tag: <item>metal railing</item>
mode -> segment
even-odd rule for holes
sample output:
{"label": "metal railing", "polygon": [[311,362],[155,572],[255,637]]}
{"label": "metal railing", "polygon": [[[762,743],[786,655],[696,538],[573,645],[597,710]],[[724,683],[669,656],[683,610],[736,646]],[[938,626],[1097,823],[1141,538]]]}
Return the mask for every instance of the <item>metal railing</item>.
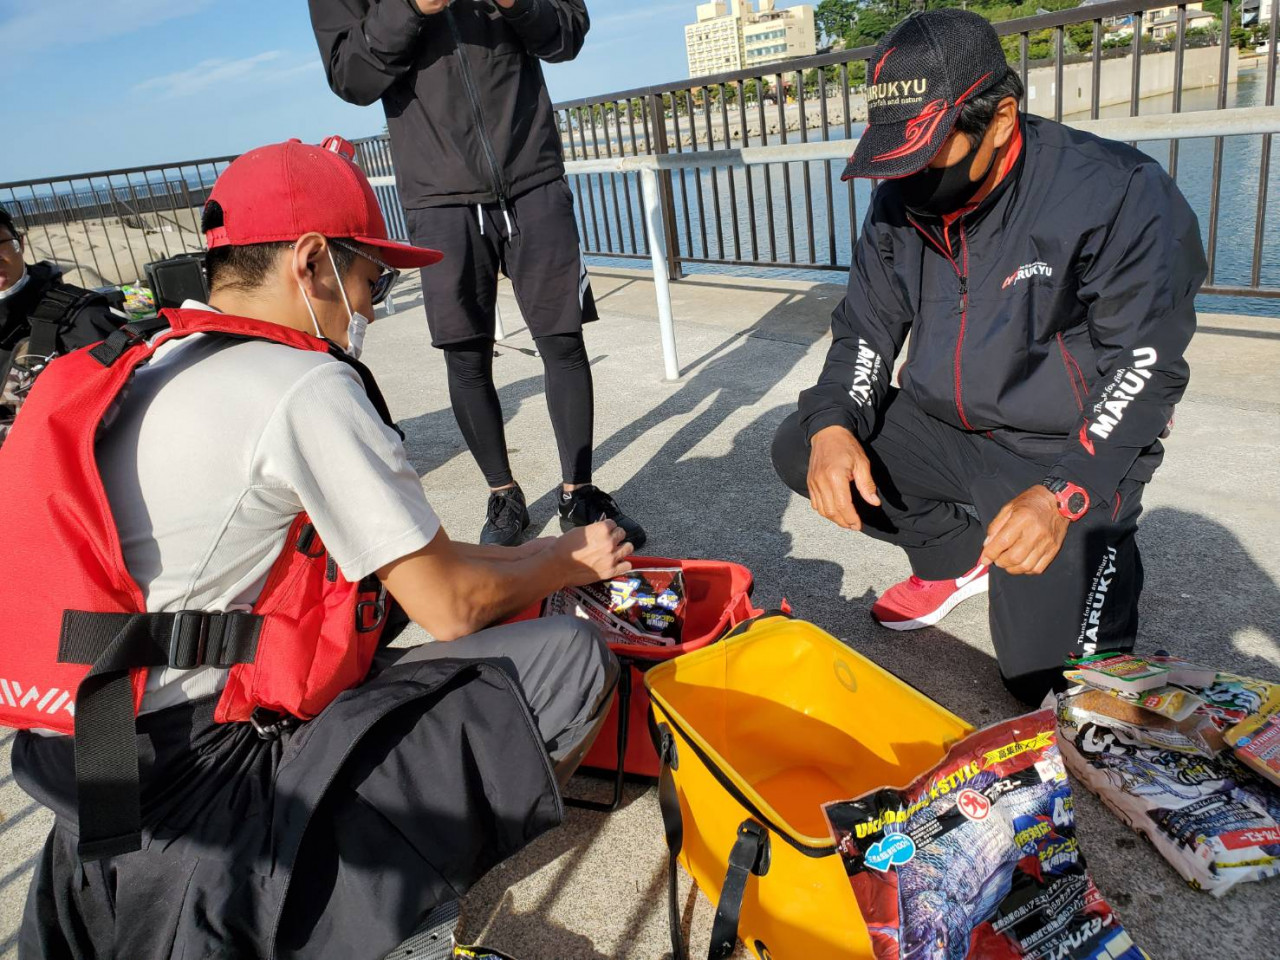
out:
{"label": "metal railing", "polygon": [[203,249],[204,239],[200,227],[200,212],[218,175],[234,157],[230,156],[135,168],[128,168],[0,184],[0,206],[9,211],[26,240],[26,253],[28,260],[51,260],[60,265],[67,280],[88,287],[115,285],[141,280],[146,263]]}
{"label": "metal railing", "polygon": [[[629,156],[704,153],[734,146],[842,141],[850,151],[855,127],[866,120],[861,83],[874,48],[860,47],[757,68],[557,103],[566,160],[606,160]],[[1114,110],[1133,118],[1157,106],[1176,114],[1195,109],[1227,109],[1239,69],[1239,56],[1231,42],[1232,1],[1224,0],[1217,37],[1188,29],[1186,4],[1178,5],[1173,36],[1159,44],[1145,38],[1145,11],[1168,7],[1168,0],[1116,0],[995,24],[1024,82],[1028,111],[1062,120],[1069,105],[1092,120]],[[666,234],[668,276],[678,279],[685,264],[837,271],[847,270],[861,208],[869,201],[870,184],[840,183],[832,159],[786,162],[736,170],[700,164],[661,172],[659,179]],[[1182,183],[1205,226],[1210,271],[1204,294],[1280,298],[1280,263],[1272,270],[1263,253],[1269,241],[1280,241],[1267,216],[1271,171],[1271,134],[1229,146],[1221,136],[1189,158],[1178,137],[1151,148]],[[638,223],[636,174],[616,171],[571,175],[578,202],[579,226],[586,253],[601,257],[644,260],[649,257]],[[1221,243],[1223,169],[1258,170],[1256,198],[1249,202],[1234,183],[1227,215],[1234,221],[1253,220],[1252,236],[1236,240],[1225,265]],[[1250,94],[1261,106],[1275,104],[1278,2],[1271,7],[1263,87],[1250,83]],[[1127,45],[1104,50],[1108,25],[1127,16],[1138,22]],[[1088,54],[1080,55],[1081,30],[1086,27]],[[1121,127],[1117,137],[1132,140]],[[1151,103],[1154,94],[1168,103]]]}
{"label": "metal railing", "polygon": [[[840,154],[851,152],[855,131],[866,115],[861,83],[872,48],[864,47],[779,63],[764,68],[647,87],[556,104],[586,254],[607,258],[649,260],[639,171],[581,172],[573,163],[643,156],[711,156],[730,147],[842,145],[820,159],[777,159],[761,165],[691,164],[657,168],[667,276],[677,279],[687,264],[774,270],[846,271],[870,184],[839,181]],[[1142,40],[1140,27],[1120,52],[1103,49],[1107,24],[1163,7],[1167,0],[1114,0],[1105,3],[996,24],[1026,82],[1028,110],[1063,119],[1072,105],[1091,120],[1113,111],[1132,118],[1166,106],[1175,114],[1226,109],[1233,103],[1275,104],[1279,3],[1272,4],[1267,31],[1272,40],[1252,80],[1238,79],[1239,57],[1230,44],[1233,2],[1224,0],[1217,42],[1197,48],[1204,36],[1187,28],[1187,6],[1178,6],[1174,35],[1161,45]],[[137,280],[147,262],[203,248],[198,212],[215,178],[232,156],[0,184],[0,205],[10,208],[28,238],[29,255],[62,263],[70,278],[88,286]],[[1257,299],[1280,297],[1280,259],[1265,256],[1280,240],[1280,218],[1269,217],[1272,134],[1217,136],[1211,143],[1189,144],[1172,135],[1165,146],[1147,143],[1179,180],[1204,224],[1210,271],[1204,293]],[[358,159],[373,178],[393,235],[405,239],[408,232],[392,179],[394,168],[386,136],[357,141]],[[1082,24],[1088,35],[1088,54],[1079,53]],[[1224,222],[1231,231],[1231,243],[1223,243]],[[1155,90],[1168,104],[1146,99]],[[1116,136],[1134,140],[1122,126]]]}

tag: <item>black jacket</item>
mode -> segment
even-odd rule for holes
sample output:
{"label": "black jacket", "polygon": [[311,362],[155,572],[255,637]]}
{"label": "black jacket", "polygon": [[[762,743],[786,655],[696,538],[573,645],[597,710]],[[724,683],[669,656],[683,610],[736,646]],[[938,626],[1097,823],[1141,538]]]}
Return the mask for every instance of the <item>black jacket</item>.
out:
{"label": "black jacket", "polygon": [[387,118],[401,202],[407,208],[499,202],[563,176],[562,144],[538,59],[556,62],[572,60],[580,50],[590,24],[584,0],[519,0],[508,10],[491,0],[456,0],[441,13],[423,17],[411,0],[309,0],[312,23],[331,88],[343,99],[363,106],[381,99]]}
{"label": "black jacket", "polygon": [[0,445],[5,441],[34,382],[52,358],[103,340],[127,318],[111,310],[106,297],[62,282],[60,273],[51,264],[43,262],[27,267],[27,280],[17,292],[0,301]]}
{"label": "black jacket", "polygon": [[62,282],[60,272],[47,262],[41,262],[27,267],[28,280],[18,292],[0,301],[0,380],[8,367],[12,352],[19,342],[31,335],[30,316],[55,286],[83,298],[83,302],[63,323],[58,341],[60,354],[103,340],[127,319],[111,311],[106,297],[90,296],[89,292]]}
{"label": "black jacket", "polygon": [[1016,452],[1045,465],[1047,475],[1064,478],[1088,488],[1094,503],[1110,503],[1122,478],[1148,481],[1163,455],[1159,439],[1187,385],[1189,372],[1183,354],[1196,326],[1194,299],[1207,271],[1197,220],[1176,185],[1153,159],[1125,145],[1098,138],[1041,118],[1024,117],[1023,150],[1015,168],[977,208],[945,228],[941,222],[921,223],[908,215],[891,180],[877,189],[854,255],[846,296],[832,316],[833,340],[819,384],[801,394],[800,409],[810,436],[827,425],[842,424],[863,440],[872,434],[899,350],[912,333],[899,385],[925,412],[959,429],[982,432]]}

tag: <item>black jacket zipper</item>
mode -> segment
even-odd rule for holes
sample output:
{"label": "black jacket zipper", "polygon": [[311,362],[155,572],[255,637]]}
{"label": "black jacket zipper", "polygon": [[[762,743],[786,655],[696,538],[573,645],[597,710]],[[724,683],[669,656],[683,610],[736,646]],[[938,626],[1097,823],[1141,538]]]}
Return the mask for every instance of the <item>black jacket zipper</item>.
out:
{"label": "black jacket zipper", "polygon": [[[944,256],[952,266],[958,278],[960,321],[954,357],[954,380],[953,385],[955,406],[960,422],[966,430],[974,430],[966,415],[963,404],[962,371],[962,348],[967,325],[967,318],[969,293],[968,286],[968,253],[963,221],[960,222],[959,233],[961,248],[961,262],[957,262],[950,252],[912,218],[907,217],[912,226]],[[948,248],[951,242],[946,238]]]}
{"label": "black jacket zipper", "polygon": [[464,52],[459,29],[453,11],[446,7],[445,14],[455,46],[458,62],[477,127],[477,132],[490,169],[497,201],[505,212],[507,201],[499,163],[487,133],[487,129],[479,95],[469,63]]}

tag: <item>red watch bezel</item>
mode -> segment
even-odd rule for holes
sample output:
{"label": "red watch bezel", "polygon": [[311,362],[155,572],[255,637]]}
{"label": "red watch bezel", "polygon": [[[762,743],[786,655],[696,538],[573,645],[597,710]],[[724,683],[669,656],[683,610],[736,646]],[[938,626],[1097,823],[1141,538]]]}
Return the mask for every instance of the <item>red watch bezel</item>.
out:
{"label": "red watch bezel", "polygon": [[[1090,500],[1087,490],[1067,480],[1060,490],[1053,491],[1057,501],[1059,513],[1070,521],[1077,521],[1087,513],[1090,507]],[[1070,507],[1070,500],[1077,494],[1083,498],[1083,507],[1077,511],[1072,511]]]}

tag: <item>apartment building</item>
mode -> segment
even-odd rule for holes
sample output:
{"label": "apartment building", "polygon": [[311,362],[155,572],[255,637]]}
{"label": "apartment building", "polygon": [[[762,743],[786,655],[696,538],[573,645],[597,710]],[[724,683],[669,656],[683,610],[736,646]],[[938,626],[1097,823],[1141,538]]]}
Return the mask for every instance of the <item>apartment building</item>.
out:
{"label": "apartment building", "polygon": [[802,5],[781,9],[774,9],[774,0],[760,0],[760,7],[753,22],[744,27],[744,60],[747,68],[780,60],[815,55],[818,49],[813,5]]}
{"label": "apartment building", "polygon": [[775,6],[775,0],[758,0],[758,8],[753,8],[749,0],[713,0],[697,5],[697,22],[685,26],[686,48],[690,77],[696,77],[735,71],[767,63],[816,53],[816,33],[813,5],[801,5],[780,9]]}

